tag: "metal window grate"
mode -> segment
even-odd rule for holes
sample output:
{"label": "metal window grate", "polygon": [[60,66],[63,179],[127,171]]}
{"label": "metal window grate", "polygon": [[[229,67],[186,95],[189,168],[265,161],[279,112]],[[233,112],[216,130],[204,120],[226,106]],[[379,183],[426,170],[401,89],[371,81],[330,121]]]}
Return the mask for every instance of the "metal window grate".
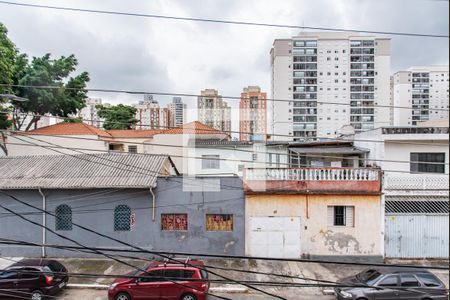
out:
{"label": "metal window grate", "polygon": [[58,231],[71,231],[72,229],[72,210],[70,206],[66,205],[60,205],[56,208],[55,213],[55,229]]}
{"label": "metal window grate", "polygon": [[130,231],[131,229],[131,210],[129,206],[125,205],[117,205],[114,211],[114,230],[117,231]]}
{"label": "metal window grate", "polygon": [[415,214],[419,213],[426,214],[449,214],[449,201],[386,201],[386,206],[385,210],[387,214],[393,214],[397,213],[404,214]]}

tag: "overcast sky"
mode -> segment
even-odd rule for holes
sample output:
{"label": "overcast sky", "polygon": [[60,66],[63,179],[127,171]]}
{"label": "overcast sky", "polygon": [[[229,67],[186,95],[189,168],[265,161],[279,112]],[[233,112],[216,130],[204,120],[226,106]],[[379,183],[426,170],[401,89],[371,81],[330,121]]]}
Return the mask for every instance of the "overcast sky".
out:
{"label": "overcast sky", "polygon": [[[270,65],[269,52],[274,38],[288,38],[297,34],[299,30],[176,21],[70,12],[11,6],[0,4],[0,21],[7,26],[11,38],[22,51],[34,57],[50,53],[56,56],[75,54],[79,61],[79,70],[87,70],[91,76],[90,88],[187,93],[197,94],[204,88],[214,88],[228,96],[238,96],[244,86],[258,85],[270,94]],[[127,0],[104,0],[100,1],[84,0],[30,0],[25,3],[32,3],[83,8],[192,17],[197,17],[324,27],[333,27],[380,31],[398,31],[437,34],[448,34],[449,16],[448,2],[436,0]],[[448,64],[449,49],[448,39],[403,37],[392,36],[392,71],[415,65],[425,65]],[[142,97],[119,94],[92,94],[112,103],[133,103]],[[195,108],[195,99],[184,98],[191,108]],[[165,104],[169,99],[155,97]],[[230,100],[230,104],[236,108],[237,101]]]}

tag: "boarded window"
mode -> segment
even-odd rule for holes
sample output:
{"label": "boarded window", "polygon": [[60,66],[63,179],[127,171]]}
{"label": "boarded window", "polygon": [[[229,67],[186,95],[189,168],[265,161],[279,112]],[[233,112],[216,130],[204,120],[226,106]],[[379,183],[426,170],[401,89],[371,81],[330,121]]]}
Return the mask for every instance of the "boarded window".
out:
{"label": "boarded window", "polygon": [[218,155],[202,155],[202,169],[220,169],[220,156]]}
{"label": "boarded window", "polygon": [[161,217],[161,225],[162,231],[187,231],[188,229],[188,215],[186,214],[162,214]]}
{"label": "boarded window", "polygon": [[206,216],[206,225],[207,231],[233,231],[233,215],[229,214],[209,214],[207,215]]}
{"label": "boarded window", "polygon": [[327,215],[328,213],[327,219],[328,217],[328,225],[331,226],[354,227],[354,213],[355,211],[354,206],[330,206],[329,205]]}
{"label": "boarded window", "polygon": [[418,173],[445,173],[445,153],[411,153],[410,156],[411,165],[410,166],[410,171]]}
{"label": "boarded window", "polygon": [[130,231],[131,229],[131,210],[129,206],[125,205],[117,205],[114,211],[114,230],[117,231]]}
{"label": "boarded window", "polygon": [[60,205],[56,208],[55,213],[55,229],[58,231],[71,231],[72,229],[72,210],[70,206],[66,205]]}

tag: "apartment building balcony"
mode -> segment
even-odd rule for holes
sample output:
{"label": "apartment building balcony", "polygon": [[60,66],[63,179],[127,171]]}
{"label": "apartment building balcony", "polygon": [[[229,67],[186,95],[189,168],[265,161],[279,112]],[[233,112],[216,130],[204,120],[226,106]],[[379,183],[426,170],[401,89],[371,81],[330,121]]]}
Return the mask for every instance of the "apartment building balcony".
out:
{"label": "apartment building balcony", "polygon": [[359,194],[378,195],[381,191],[381,172],[377,169],[361,168],[357,169],[345,168],[316,168],[288,169],[246,169],[244,175],[244,186],[246,194],[259,193],[296,194]]}

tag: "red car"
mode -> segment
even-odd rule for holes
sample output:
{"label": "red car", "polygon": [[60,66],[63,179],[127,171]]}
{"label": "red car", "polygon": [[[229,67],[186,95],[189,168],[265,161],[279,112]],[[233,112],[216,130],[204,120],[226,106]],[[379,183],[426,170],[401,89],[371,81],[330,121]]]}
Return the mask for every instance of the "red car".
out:
{"label": "red car", "polygon": [[145,300],[156,299],[179,300],[206,300],[206,294],[209,290],[208,273],[198,268],[204,268],[204,263],[201,261],[195,261],[189,260],[184,264],[169,262],[156,262],[149,265],[146,269],[145,273],[140,271],[127,274],[128,278],[117,278],[110,287],[108,292],[109,300]]}

